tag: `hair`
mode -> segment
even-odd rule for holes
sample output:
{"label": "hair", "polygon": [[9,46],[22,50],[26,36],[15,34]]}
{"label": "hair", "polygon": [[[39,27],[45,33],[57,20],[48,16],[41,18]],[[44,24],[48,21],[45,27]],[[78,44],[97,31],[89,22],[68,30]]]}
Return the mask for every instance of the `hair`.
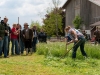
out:
{"label": "hair", "polygon": [[16,25],[17,26],[16,22],[15,24],[14,22],[13,25],[14,27]]}
{"label": "hair", "polygon": [[8,19],[5,15],[4,20],[8,20]]}
{"label": "hair", "polygon": [[70,26],[66,26],[65,29],[65,31],[70,29],[71,27]]}

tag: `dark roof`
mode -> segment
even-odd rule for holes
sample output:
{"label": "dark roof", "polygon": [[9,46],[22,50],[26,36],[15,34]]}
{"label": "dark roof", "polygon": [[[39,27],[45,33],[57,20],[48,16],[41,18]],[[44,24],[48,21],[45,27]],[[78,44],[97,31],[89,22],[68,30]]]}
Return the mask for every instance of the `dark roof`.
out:
{"label": "dark roof", "polygon": [[69,4],[71,0],[67,0],[63,6],[62,7],[64,10],[65,8],[68,4]]}
{"label": "dark roof", "polygon": [[98,26],[100,25],[100,21],[96,22],[95,23],[90,25],[91,27]]}
{"label": "dark roof", "polygon": [[100,6],[100,0],[88,0],[91,2],[99,6]]}
{"label": "dark roof", "polygon": [[[91,2],[99,6],[100,6],[100,0],[88,0]],[[67,0],[63,6],[62,7],[64,10],[68,4],[69,4],[71,0]]]}

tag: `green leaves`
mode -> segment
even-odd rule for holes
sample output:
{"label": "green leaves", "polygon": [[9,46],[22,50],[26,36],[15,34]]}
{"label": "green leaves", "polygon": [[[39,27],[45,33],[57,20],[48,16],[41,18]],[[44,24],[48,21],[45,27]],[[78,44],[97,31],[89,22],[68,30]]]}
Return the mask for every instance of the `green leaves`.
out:
{"label": "green leaves", "polygon": [[73,21],[73,23],[76,29],[80,29],[79,28],[83,21],[82,20],[80,16],[78,14],[78,17],[77,15]]}
{"label": "green leaves", "polygon": [[[62,20],[63,16],[59,13],[61,13],[61,10],[57,8],[55,9],[54,9],[48,12],[47,13],[45,17],[45,19],[43,19],[43,23],[44,23],[43,27],[46,31],[48,35],[56,35],[56,33],[61,32],[62,32]],[[55,11],[56,11],[56,12],[55,13]]]}

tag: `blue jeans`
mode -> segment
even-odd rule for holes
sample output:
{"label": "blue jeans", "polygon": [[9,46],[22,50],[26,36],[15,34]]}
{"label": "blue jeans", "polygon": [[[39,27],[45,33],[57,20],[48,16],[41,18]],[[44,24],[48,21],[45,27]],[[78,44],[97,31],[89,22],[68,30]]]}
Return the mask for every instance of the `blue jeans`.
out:
{"label": "blue jeans", "polygon": [[2,56],[2,52],[3,44],[3,40],[0,40],[0,56]]}
{"label": "blue jeans", "polygon": [[3,46],[4,44],[3,48],[4,46],[4,57],[7,57],[8,47],[8,36],[4,36],[4,40],[3,43],[4,41]]}
{"label": "blue jeans", "polygon": [[87,56],[86,52],[84,51],[85,39],[84,37],[80,37],[78,38],[79,42],[77,43],[76,41],[74,44],[72,56],[72,58],[76,58],[76,52],[79,46],[80,46],[80,49],[83,56]]}
{"label": "blue jeans", "polygon": [[19,49],[21,53],[22,54],[23,54],[24,48],[24,43],[20,38],[19,43]]}
{"label": "blue jeans", "polygon": [[11,39],[12,43],[11,54],[14,55],[14,45],[15,47],[15,54],[19,55],[20,54],[18,44],[18,40],[16,39]]}

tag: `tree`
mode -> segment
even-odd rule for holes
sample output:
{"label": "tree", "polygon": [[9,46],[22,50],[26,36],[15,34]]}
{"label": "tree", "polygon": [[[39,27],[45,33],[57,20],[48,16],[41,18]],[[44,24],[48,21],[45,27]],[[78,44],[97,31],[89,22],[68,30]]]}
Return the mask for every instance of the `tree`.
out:
{"label": "tree", "polygon": [[61,34],[63,32],[62,25],[63,27],[63,22],[62,21],[63,17],[62,12],[63,12],[61,8],[58,7],[59,1],[60,0],[55,1],[57,0],[52,0],[52,2],[54,6],[54,8],[50,8],[52,9],[48,8],[47,13],[45,16],[45,18],[43,18],[43,23],[44,23],[43,27],[49,36],[50,35],[54,35],[58,36],[60,32]]}
{"label": "tree", "polygon": [[82,20],[80,16],[78,14],[78,17],[77,15],[73,21],[73,23],[76,29],[79,29],[81,24],[82,24],[83,21]]}

